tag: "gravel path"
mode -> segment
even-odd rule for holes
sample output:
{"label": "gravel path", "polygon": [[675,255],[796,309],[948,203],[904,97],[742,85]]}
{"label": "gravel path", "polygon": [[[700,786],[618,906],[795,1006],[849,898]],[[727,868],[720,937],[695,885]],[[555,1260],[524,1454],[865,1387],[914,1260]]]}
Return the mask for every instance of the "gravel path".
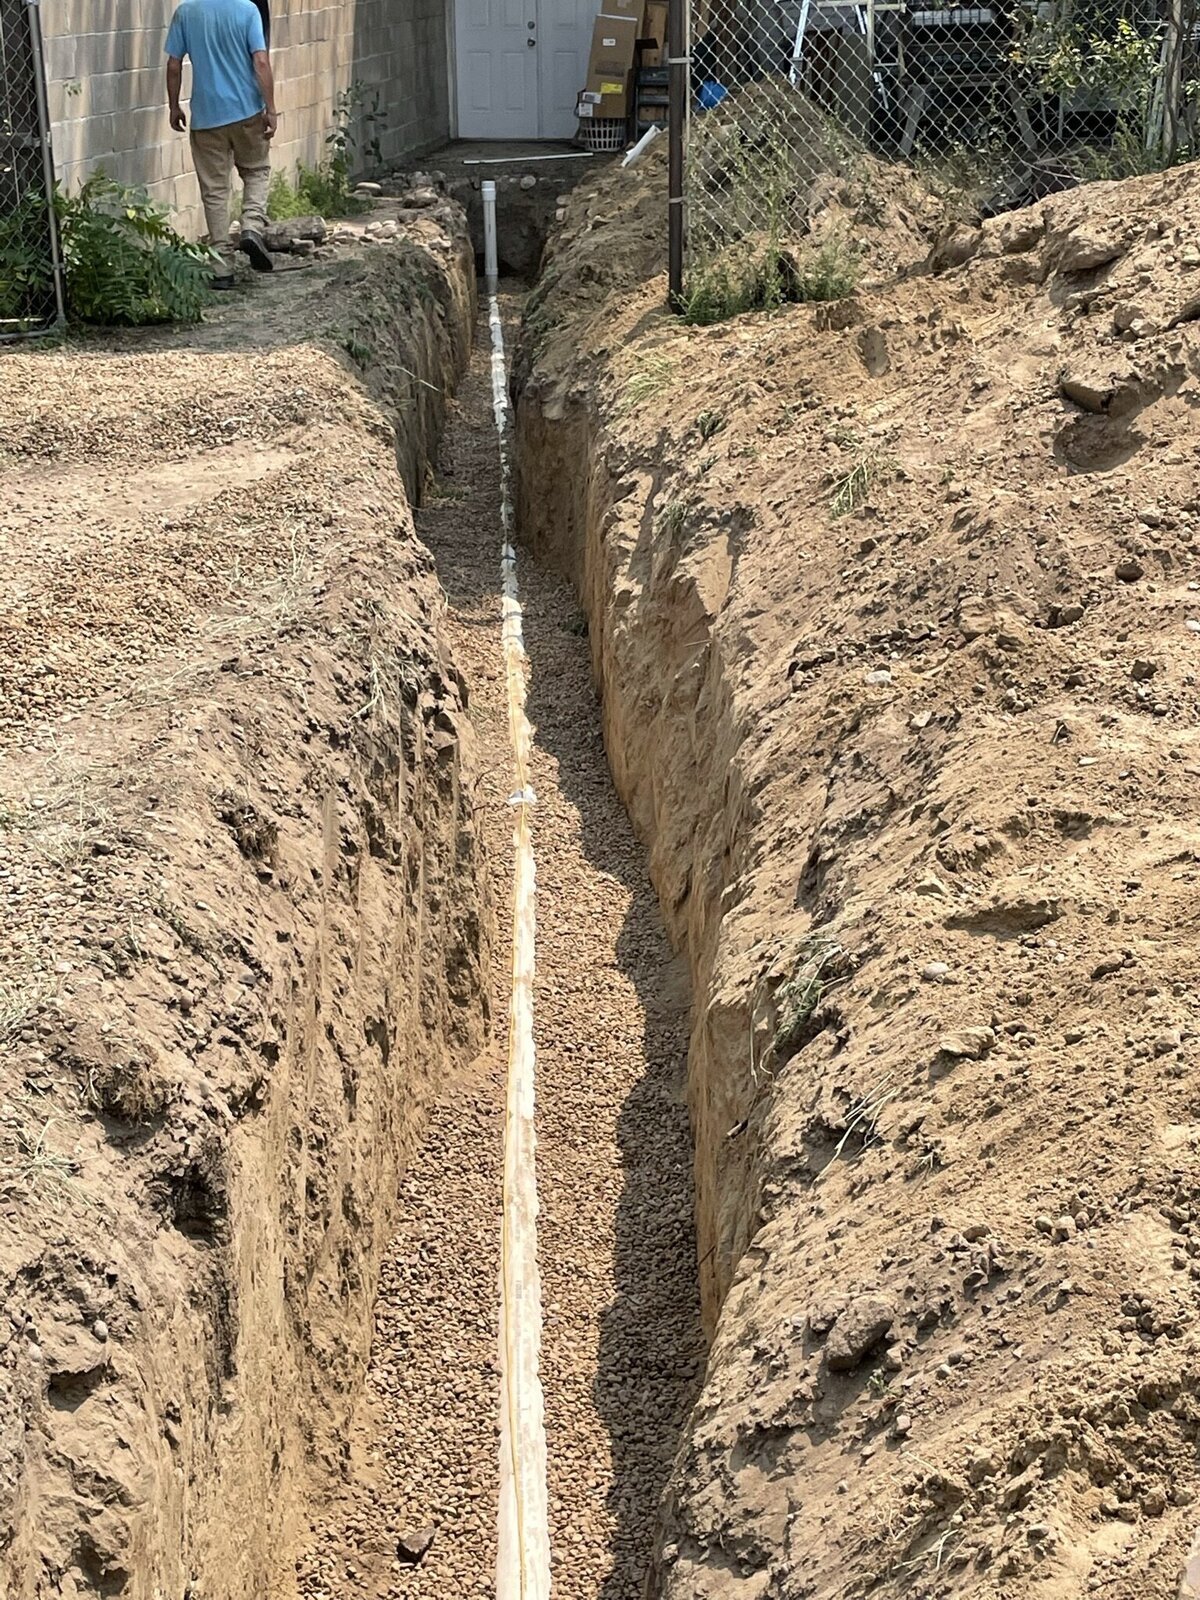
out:
{"label": "gravel path", "polygon": [[[534,767],[537,872],[540,1249],[545,1317],[543,1351],[556,1600],[640,1600],[657,1499],[702,1368],[691,1205],[691,1154],[683,1087],[687,1021],[687,983],[665,940],[639,846],[608,779],[582,616],[570,589],[525,558],[520,574],[532,678],[529,713],[537,734]],[[496,1342],[503,1038],[432,1110],[424,1143],[406,1178],[407,1211],[383,1272],[368,1396],[348,1460],[346,1492],[315,1535],[300,1575],[306,1597],[454,1597],[492,1594],[496,1495]],[[498,463],[490,405],[487,328],[480,324],[472,368],[444,443],[441,494],[418,517],[451,603],[451,644],[468,678],[485,771],[478,798],[488,831],[500,928],[506,928],[511,889],[510,768],[498,619]],[[396,1540],[433,1527],[434,1539],[419,1565],[407,1565]],[[508,942],[498,938],[494,1015],[506,1018]]]}

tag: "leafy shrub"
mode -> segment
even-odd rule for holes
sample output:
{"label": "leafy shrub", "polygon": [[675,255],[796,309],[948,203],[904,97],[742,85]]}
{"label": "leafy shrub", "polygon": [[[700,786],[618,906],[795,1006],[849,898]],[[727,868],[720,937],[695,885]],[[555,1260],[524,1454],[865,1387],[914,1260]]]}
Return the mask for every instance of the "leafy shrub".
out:
{"label": "leafy shrub", "polygon": [[69,311],[74,318],[90,323],[135,325],[198,320],[208,299],[213,256],[206,247],[186,241],[170,224],[168,211],[149,200],[143,190],[124,187],[97,170],[74,197],[57,191],[56,201]]}
{"label": "leafy shrub", "polygon": [[45,239],[44,198],[38,193],[28,193],[12,211],[0,216],[0,322],[21,324],[36,319],[52,287],[52,275],[47,256]]}
{"label": "leafy shrub", "polygon": [[281,171],[273,176],[268,197],[268,215],[276,221],[314,213],[328,219],[358,215],[370,208],[370,202],[352,194],[352,171],[378,167],[383,159],[376,127],[382,117],[378,91],[354,82],[336,98],[333,129],[324,138],[328,153],[315,167],[298,164],[294,183]]}

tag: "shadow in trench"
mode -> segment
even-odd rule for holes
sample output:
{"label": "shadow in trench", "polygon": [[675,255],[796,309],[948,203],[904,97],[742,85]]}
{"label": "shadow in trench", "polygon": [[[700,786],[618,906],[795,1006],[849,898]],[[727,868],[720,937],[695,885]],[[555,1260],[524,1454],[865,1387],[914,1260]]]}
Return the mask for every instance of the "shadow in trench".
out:
{"label": "shadow in trench", "polygon": [[557,762],[561,793],[580,813],[582,846],[592,866],[618,880],[631,898],[617,942],[618,965],[635,987],[645,1015],[641,1046],[645,1067],[620,1109],[618,1131],[622,1186],[616,1220],[614,1296],[602,1314],[595,1402],[612,1444],[613,1476],[608,1509],[615,1522],[611,1571],[597,1600],[640,1600],[652,1547],[657,1509],[703,1370],[705,1347],[700,1322],[693,1212],[692,1148],[684,1086],[690,999],[684,964],[671,952],[640,847],[609,776],[589,658],[577,603],[568,585],[538,567],[526,551],[521,574],[527,618],[526,641],[532,668],[528,711],[541,748]]}

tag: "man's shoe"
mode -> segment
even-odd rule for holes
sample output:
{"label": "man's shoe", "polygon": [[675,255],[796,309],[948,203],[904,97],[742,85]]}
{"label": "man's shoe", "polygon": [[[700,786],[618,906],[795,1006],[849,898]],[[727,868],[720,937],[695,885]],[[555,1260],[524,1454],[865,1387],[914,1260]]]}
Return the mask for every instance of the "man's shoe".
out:
{"label": "man's shoe", "polygon": [[274,264],[270,255],[260,234],[252,230],[243,230],[240,236],[239,249],[248,256],[252,268],[259,272],[270,272],[274,270]]}

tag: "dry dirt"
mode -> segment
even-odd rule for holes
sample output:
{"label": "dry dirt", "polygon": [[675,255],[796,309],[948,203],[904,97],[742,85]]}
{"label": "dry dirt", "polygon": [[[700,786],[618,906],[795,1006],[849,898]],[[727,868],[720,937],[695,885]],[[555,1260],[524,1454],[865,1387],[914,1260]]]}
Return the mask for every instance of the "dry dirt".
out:
{"label": "dry dirt", "polygon": [[[685,978],[667,943],[643,859],[606,769],[582,615],[567,584],[528,561],[520,572],[531,677],[528,710],[536,731],[533,771],[538,898],[537,996],[539,1241],[545,1317],[541,1364],[546,1397],[554,1593],[563,1600],[640,1600],[652,1541],[655,1509],[704,1361],[696,1288],[688,1117],[683,1095],[688,996]],[[382,1273],[375,1348],[345,1491],[316,1529],[300,1570],[306,1600],[371,1600],[493,1594],[496,1508],[496,1340],[504,1047],[502,1039],[439,1100],[405,1179],[399,1228]],[[511,766],[499,630],[499,461],[491,408],[490,344],[486,323],[443,444],[440,480],[417,521],[448,594],[448,641],[471,686],[471,716],[483,758],[478,810],[497,905],[511,901]],[[511,950],[497,938],[492,1014],[507,1013]]]}
{"label": "dry dirt", "polygon": [[853,300],[686,330],[664,312],[660,170],[653,165],[578,188],[533,299],[518,364],[524,537],[575,581],[587,613],[610,764],[650,860],[670,935],[689,961],[695,1005],[689,1069],[703,1309],[712,1344],[706,1380],[671,1477],[649,1594],[671,1600],[960,1595],[1165,1600],[1176,1592],[1200,1518],[1200,1100],[1197,1096],[1200,711],[1200,168],[1084,190],[936,240],[886,241],[902,272],[871,276]]}
{"label": "dry dirt", "polygon": [[[449,387],[467,358],[473,311],[472,262],[460,214],[435,206],[376,257],[275,276],[192,332],[84,340],[0,357],[4,657],[0,665],[0,886],[6,935],[0,959],[0,1283],[0,1590],[12,1600],[120,1594],[134,1600],[259,1600],[294,1549],[306,1497],[341,1473],[348,1417],[361,1391],[379,1263],[396,1211],[397,1180],[426,1106],[450,1068],[468,1063],[484,1041],[491,914],[475,814],[479,764],[431,560],[416,538],[396,460],[418,486]],[[346,348],[374,361],[369,378],[399,418],[399,435],[347,365]]]}

